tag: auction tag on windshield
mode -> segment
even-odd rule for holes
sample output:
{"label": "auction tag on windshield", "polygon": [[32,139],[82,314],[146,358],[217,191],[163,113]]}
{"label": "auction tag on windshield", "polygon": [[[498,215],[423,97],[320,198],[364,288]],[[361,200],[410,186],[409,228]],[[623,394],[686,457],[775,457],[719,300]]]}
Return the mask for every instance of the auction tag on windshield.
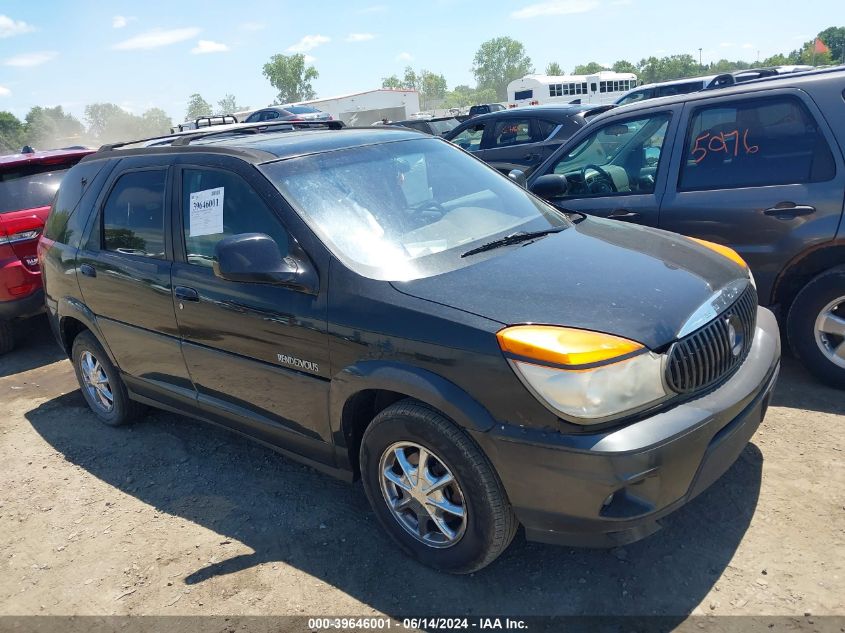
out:
{"label": "auction tag on windshield", "polygon": [[190,194],[190,219],[189,236],[194,237],[206,235],[219,234],[224,232],[223,216],[224,200],[224,187],[200,191]]}

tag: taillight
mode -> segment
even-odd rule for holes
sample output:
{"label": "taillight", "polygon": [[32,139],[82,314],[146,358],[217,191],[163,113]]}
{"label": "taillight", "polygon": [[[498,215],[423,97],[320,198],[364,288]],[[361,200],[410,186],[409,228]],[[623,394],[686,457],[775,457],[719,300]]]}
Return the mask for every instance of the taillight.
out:
{"label": "taillight", "polygon": [[37,239],[41,233],[44,225],[44,220],[37,214],[17,214],[0,215],[0,244],[10,244]]}

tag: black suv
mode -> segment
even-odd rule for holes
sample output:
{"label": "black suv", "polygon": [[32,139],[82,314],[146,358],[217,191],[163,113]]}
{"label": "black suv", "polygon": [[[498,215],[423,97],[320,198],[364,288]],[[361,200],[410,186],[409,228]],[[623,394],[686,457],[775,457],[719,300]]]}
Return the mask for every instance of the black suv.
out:
{"label": "black suv", "polygon": [[783,325],[792,350],[817,378],[845,389],[845,222],[842,217],[845,191],[845,68],[834,69],[754,80],[725,88],[622,106],[594,119],[532,173],[527,186],[559,208],[649,225],[731,246],[748,262],[757,281],[760,304],[772,307]]}
{"label": "black suv", "polygon": [[448,140],[472,153],[505,174],[516,168],[528,175],[561,145],[587,123],[587,116],[613,106],[602,107],[575,105],[544,105],[518,108],[473,117],[442,136]]}
{"label": "black suv", "polygon": [[779,334],[773,314],[758,306],[749,270],[733,251],[672,234],[600,219],[573,220],[443,139],[396,128],[274,131],[264,124],[182,136],[171,145],[131,149],[103,148],[71,170],[61,187],[40,246],[50,324],[73,364],[85,399],[99,419],[114,426],[140,416],[143,404],[180,412],[234,429],[322,470],[350,480],[359,476],[379,522],[405,551],[427,564],[454,572],[471,572],[491,562],[507,547],[520,523],[531,540],[579,544],[622,544],[656,531],[656,521],[711,485],[736,459],[764,416],[779,367]]}

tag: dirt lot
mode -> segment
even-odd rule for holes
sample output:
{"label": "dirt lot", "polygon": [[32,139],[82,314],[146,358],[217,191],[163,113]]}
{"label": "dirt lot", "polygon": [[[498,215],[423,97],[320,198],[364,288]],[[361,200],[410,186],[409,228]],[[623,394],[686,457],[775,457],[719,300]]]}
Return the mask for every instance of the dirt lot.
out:
{"label": "dirt lot", "polygon": [[172,414],[152,411],[144,421],[129,428],[112,429],[98,423],[86,407],[68,362],[59,353],[41,319],[25,327],[19,349],[0,360],[0,614],[331,614],[336,615],[409,614],[685,614],[845,615],[845,467],[845,395],[813,382],[794,361],[788,359],[766,420],[735,466],[705,494],[663,522],[666,529],[644,541],[618,550],[578,550],[525,543],[521,535],[498,562],[471,577],[450,577],[422,568],[401,555],[378,529],[359,485],[341,483],[227,432]]}

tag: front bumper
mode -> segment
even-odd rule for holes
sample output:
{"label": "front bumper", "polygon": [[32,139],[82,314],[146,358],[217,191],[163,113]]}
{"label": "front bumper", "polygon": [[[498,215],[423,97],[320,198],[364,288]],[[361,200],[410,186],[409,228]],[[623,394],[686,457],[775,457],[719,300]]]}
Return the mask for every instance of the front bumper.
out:
{"label": "front bumper", "polygon": [[529,540],[569,545],[616,546],[639,540],[660,529],[657,520],[686,503],[711,485],[734,463],[758,427],[765,414],[779,371],[780,337],[774,314],[764,308],[758,308],[757,328],[751,350],[739,370],[725,383],[706,395],[622,427],[591,434],[571,435],[531,430],[504,424],[486,433],[473,434],[495,466]]}

